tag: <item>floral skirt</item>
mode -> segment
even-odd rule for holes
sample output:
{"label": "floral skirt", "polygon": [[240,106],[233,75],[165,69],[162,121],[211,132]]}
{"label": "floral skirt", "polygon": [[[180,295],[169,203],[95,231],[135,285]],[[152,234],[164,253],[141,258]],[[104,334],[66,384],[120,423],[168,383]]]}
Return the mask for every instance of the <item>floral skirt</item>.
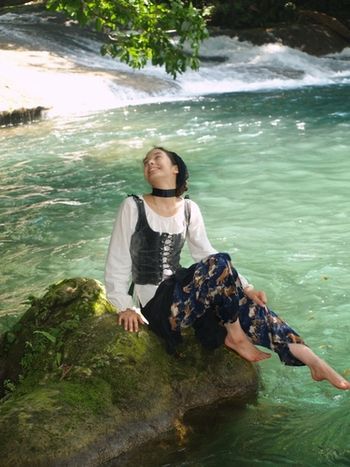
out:
{"label": "floral skirt", "polygon": [[304,364],[293,356],[289,349],[288,344],[293,343],[305,344],[303,340],[289,325],[270,309],[258,305],[244,295],[241,282],[236,270],[232,266],[229,255],[225,253],[218,253],[207,258],[194,265],[192,278],[186,283],[177,282],[174,287],[173,300],[171,307],[171,326],[174,331],[189,326],[195,326],[207,314],[214,314],[218,322],[222,326],[227,323],[231,323],[239,319],[242,329],[250,338],[253,343],[275,351],[285,365],[300,366]]}

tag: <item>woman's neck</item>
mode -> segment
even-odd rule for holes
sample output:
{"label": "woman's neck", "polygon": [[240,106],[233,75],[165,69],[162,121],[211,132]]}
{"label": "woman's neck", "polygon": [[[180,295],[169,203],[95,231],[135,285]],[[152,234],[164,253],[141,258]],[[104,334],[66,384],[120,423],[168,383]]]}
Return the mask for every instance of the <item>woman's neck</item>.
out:
{"label": "woman's neck", "polygon": [[143,198],[150,208],[160,215],[164,217],[170,217],[176,214],[181,203],[181,198],[177,197],[164,197],[154,196],[151,194],[146,194]]}

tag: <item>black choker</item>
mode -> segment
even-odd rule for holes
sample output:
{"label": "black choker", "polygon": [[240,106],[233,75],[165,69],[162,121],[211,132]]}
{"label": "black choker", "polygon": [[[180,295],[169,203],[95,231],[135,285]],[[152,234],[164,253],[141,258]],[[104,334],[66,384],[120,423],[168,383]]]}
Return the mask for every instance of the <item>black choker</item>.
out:
{"label": "black choker", "polygon": [[151,193],[153,196],[164,197],[176,197],[176,189],[163,189],[153,188]]}

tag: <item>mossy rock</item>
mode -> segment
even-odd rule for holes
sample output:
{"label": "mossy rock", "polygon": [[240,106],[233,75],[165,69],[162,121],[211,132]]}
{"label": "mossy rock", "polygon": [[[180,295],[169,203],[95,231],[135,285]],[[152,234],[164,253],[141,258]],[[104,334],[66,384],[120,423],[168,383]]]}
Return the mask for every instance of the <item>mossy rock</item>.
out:
{"label": "mossy rock", "polygon": [[190,330],[186,331],[181,349],[181,359],[167,354],[161,341],[144,326],[139,333],[129,333],[116,324],[116,310],[106,299],[103,286],[93,279],[77,278],[63,281],[50,287],[41,299],[31,297],[31,306],[14,327],[0,338],[0,381],[3,398],[0,407],[0,449],[2,466],[50,466],[56,465],[73,466],[77,465],[92,466],[100,465],[170,429],[177,419],[190,409],[207,405],[224,399],[235,400],[247,399],[255,395],[258,387],[258,376],[256,368],[233,353],[223,348],[208,352],[201,348]]}

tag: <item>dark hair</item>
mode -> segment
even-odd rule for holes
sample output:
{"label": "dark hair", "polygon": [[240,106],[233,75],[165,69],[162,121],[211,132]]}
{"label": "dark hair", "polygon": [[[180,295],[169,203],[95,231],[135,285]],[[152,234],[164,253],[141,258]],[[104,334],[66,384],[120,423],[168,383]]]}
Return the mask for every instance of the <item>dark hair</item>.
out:
{"label": "dark hair", "polygon": [[178,173],[176,179],[176,196],[181,196],[184,192],[188,190],[187,181],[189,177],[189,173],[186,165],[183,160],[178,154],[174,152],[159,146],[156,146],[152,148],[152,150],[157,149],[163,151],[169,158],[173,164],[178,166]]}

